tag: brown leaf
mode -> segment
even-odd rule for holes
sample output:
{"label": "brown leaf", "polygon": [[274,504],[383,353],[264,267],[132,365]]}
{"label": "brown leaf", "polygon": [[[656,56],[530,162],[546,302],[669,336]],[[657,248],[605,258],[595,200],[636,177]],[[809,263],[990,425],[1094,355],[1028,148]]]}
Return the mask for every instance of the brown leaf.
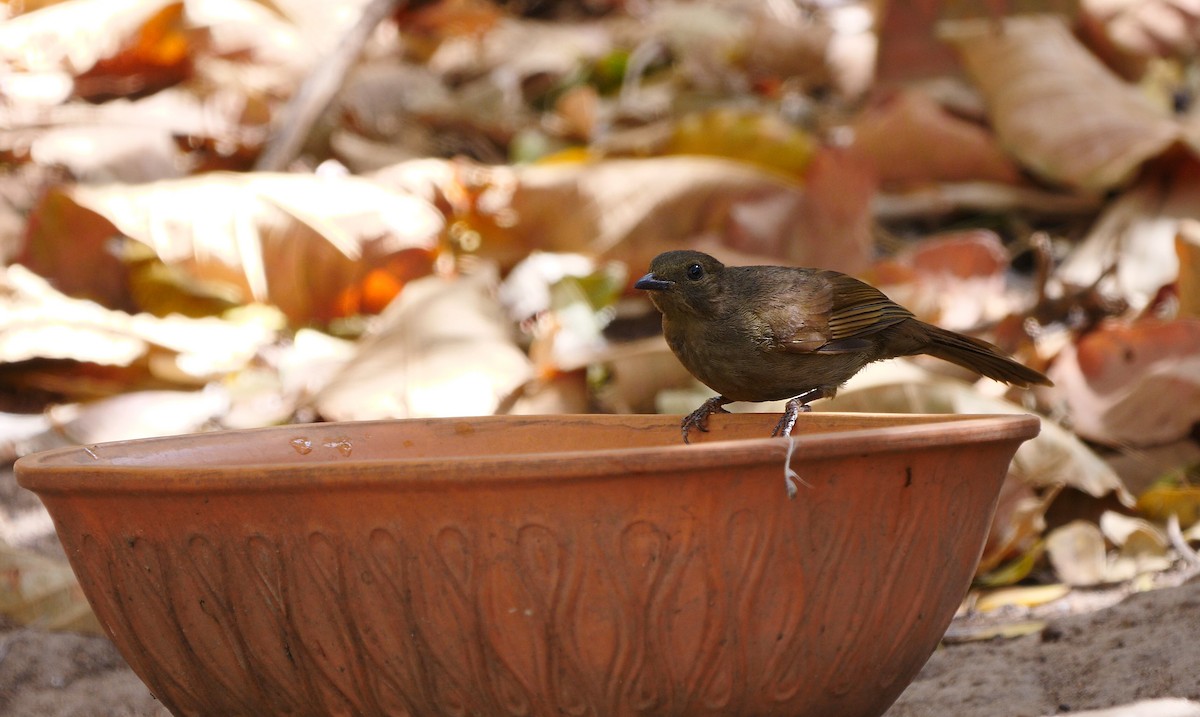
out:
{"label": "brown leaf", "polygon": [[109,2],[105,0],[71,0],[19,16],[0,24],[0,64],[12,71],[34,73],[60,73],[74,79],[76,96],[95,100],[148,93],[179,82],[190,73],[192,47],[183,27],[183,3],[171,0],[147,0],[143,2]]}
{"label": "brown leaf", "polygon": [[1139,91],[1109,71],[1075,39],[1066,25],[1054,16],[1025,16],[1006,19],[1000,27],[990,22],[966,22],[951,24],[945,34],[960,52],[968,72],[985,97],[992,122],[1003,145],[1025,166],[1051,181],[1092,190],[1106,190],[1126,183],[1143,163],[1184,138],[1184,131],[1167,109],[1154,107]]}
{"label": "brown leaf", "polygon": [[1179,301],[1178,316],[1183,317],[1200,318],[1200,222],[1193,219],[1181,220],[1175,239],[1175,249],[1179,264],[1177,287]]}
{"label": "brown leaf", "polygon": [[1006,274],[1011,260],[998,235],[989,230],[969,230],[931,236],[921,240],[893,258],[875,265],[867,279],[880,286],[892,298],[925,319],[954,330],[964,330],[992,321],[999,320],[1022,308],[1020,304],[1028,301],[1027,292],[1007,291]]}
{"label": "brown leaf", "polygon": [[534,250],[575,253],[623,261],[634,271],[642,270],[659,252],[693,245],[735,263],[753,260],[827,267],[853,273],[865,267],[872,246],[870,204],[874,189],[874,175],[862,160],[843,150],[823,149],[813,158],[803,186],[772,173],[727,160],[687,156],[498,168],[425,160],[397,165],[374,175],[384,186],[397,186],[450,206],[448,212],[459,218],[450,235],[472,239],[470,246],[507,269]]}
{"label": "brown leaf", "polygon": [[452,279],[429,277],[413,282],[384,313],[377,328],[359,342],[358,352],[315,397],[313,405],[328,420],[347,420],[492,414],[507,396],[532,377],[532,368],[524,353],[513,343],[510,326],[492,295],[493,281],[481,275]]}
{"label": "brown leaf", "polygon": [[125,40],[117,53],[99,58],[93,66],[75,77],[75,95],[90,101],[102,101],[113,98],[143,96],[177,83],[190,76],[192,69],[192,46],[183,26],[184,3],[173,2],[166,5],[142,22],[135,34]]}
{"label": "brown leaf", "polygon": [[1144,173],[1132,187],[1108,203],[1088,234],[1072,251],[1056,272],[1056,278],[1078,287],[1091,286],[1107,272],[1110,276],[1100,283],[1101,290],[1125,300],[1134,310],[1141,310],[1150,303],[1162,287],[1176,280],[1179,274],[1179,261],[1174,242],[1183,220],[1200,216],[1200,162],[1192,157],[1184,157],[1173,163],[1163,163]]}
{"label": "brown leaf", "polygon": [[[134,306],[130,276],[150,260],[178,268],[195,281],[235,288],[241,302],[269,302],[279,307],[293,322],[321,321],[362,311],[364,286],[375,269],[387,270],[396,283],[386,300],[406,281],[428,273],[442,217],[427,203],[360,178],[303,175],[219,173],[144,185],[68,186],[50,192],[32,216],[27,244],[19,260],[70,294],[93,298],[112,307]],[[150,249],[148,254],[112,244],[112,238],[125,236]],[[189,295],[189,287],[168,280],[157,283],[158,290]],[[425,257],[418,261],[405,256],[413,250]],[[171,300],[163,300],[166,307],[177,309]]]}
{"label": "brown leaf", "polygon": [[854,123],[855,147],[871,158],[884,184],[915,184],[972,180],[1017,183],[1020,179],[1019,171],[988,130],[977,124],[953,115],[926,94],[916,90],[903,90],[876,102],[859,116]]}
{"label": "brown leaf", "polygon": [[1171,442],[1187,435],[1200,417],[1200,319],[1182,319],[1171,321],[1145,319],[1131,324],[1112,322],[1102,325],[1063,350],[1047,373],[1057,386],[1049,390],[1064,402],[1072,427],[1080,436],[1098,442],[1117,445],[1150,446]]}
{"label": "brown leaf", "polygon": [[[159,318],[144,314],[132,315],[104,308],[90,301],[70,298],[59,293],[44,280],[18,265],[0,269],[0,364],[14,370],[23,363],[39,359],[121,367],[138,366],[168,381],[194,384],[245,366],[262,347],[275,341],[275,331],[259,322],[238,324],[213,318],[191,319],[178,316]],[[85,379],[77,375],[75,389],[84,389]]]}

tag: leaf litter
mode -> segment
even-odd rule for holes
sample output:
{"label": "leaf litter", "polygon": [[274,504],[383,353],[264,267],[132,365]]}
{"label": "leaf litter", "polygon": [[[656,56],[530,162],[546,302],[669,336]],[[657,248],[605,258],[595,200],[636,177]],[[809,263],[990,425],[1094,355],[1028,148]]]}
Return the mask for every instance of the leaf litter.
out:
{"label": "leaf litter", "polygon": [[[364,4],[65,0],[48,6],[8,7],[0,32],[0,380],[0,441],[6,460],[47,445],[301,421],[541,411],[675,411],[702,394],[657,336],[655,312],[628,286],[658,252],[687,245],[735,262],[825,266],[864,276],[927,320],[993,340],[1056,380],[1055,388],[1019,393],[929,363],[896,361],[857,376],[825,410],[1039,413],[1044,432],[1019,451],[1004,488],[966,613],[1036,617],[1092,589],[1144,587],[1188,571],[1200,540],[1194,470],[1200,401],[1197,153],[1200,130],[1192,104],[1199,14],[1187,2],[1084,2],[1074,13],[971,17],[971,10],[902,12],[876,4],[684,3],[531,7],[445,0],[398,11],[346,46]],[[293,115],[324,56],[353,52],[340,92],[326,105]],[[16,545],[6,559],[21,586],[62,573],[62,562],[28,559]],[[250,169],[285,129],[300,133],[273,173]],[[15,615],[41,599],[22,587],[3,609]],[[77,600],[40,624],[73,626]]]}

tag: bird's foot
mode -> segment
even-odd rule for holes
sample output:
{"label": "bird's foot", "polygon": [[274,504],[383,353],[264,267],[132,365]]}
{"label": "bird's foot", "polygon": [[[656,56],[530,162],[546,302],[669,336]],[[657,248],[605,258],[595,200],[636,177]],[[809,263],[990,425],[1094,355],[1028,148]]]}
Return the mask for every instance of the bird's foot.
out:
{"label": "bird's foot", "polygon": [[716,396],[707,400],[698,408],[681,421],[681,430],[684,442],[689,444],[689,431],[694,428],[704,432],[708,432],[708,417],[714,413],[730,413],[722,407],[731,401],[721,396]]}
{"label": "bird's foot", "polygon": [[784,413],[772,432],[771,437],[789,437],[800,412],[808,412],[812,410],[808,403],[819,398],[827,397],[825,390],[821,388],[815,388],[807,391],[791,399],[786,403]]}
{"label": "bird's foot", "polygon": [[772,433],[772,437],[789,437],[800,412],[809,412],[813,409],[806,403],[801,403],[799,398],[794,398],[787,402],[783,415],[775,427]]}

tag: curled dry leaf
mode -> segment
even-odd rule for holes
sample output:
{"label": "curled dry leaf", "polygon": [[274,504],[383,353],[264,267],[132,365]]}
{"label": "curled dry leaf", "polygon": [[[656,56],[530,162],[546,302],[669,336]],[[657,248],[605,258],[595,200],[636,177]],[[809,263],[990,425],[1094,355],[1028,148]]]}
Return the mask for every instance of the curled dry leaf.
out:
{"label": "curled dry leaf", "polygon": [[1180,270],[1179,258],[1176,252],[1175,239],[1180,232],[1188,232],[1183,223],[1188,219],[1200,216],[1200,162],[1192,157],[1184,157],[1147,172],[1130,188],[1108,204],[1086,237],[1068,256],[1056,273],[1057,279],[1075,286],[1091,286],[1108,271],[1108,277],[1100,283],[1100,288],[1123,299],[1135,310],[1143,309],[1163,286],[1175,280]]}
{"label": "curled dry leaf", "polygon": [[276,329],[258,322],[235,323],[214,318],[194,319],[178,316],[160,318],[144,314],[132,315],[104,308],[90,301],[70,298],[58,292],[43,279],[19,265],[0,268],[0,363],[11,364],[37,359],[63,359],[76,362],[115,366],[129,366],[137,362],[165,380],[195,383],[240,368],[248,363],[262,347],[275,341]]}
{"label": "curled dry leaf", "polygon": [[1177,141],[1185,140],[1186,132],[1165,108],[1154,107],[1136,88],[1123,82],[1077,41],[1063,21],[1055,16],[1027,16],[1007,18],[1000,26],[990,21],[966,21],[947,25],[944,35],[957,48],[968,72],[986,99],[991,120],[1003,145],[1024,165],[1050,181],[1101,192],[1126,183],[1147,159],[1157,156]]}
{"label": "curled dry leaf", "polygon": [[358,351],[314,398],[313,405],[322,417],[331,420],[356,420],[493,414],[504,398],[533,377],[531,363],[512,340],[510,327],[492,294],[495,281],[480,274],[453,279],[429,277],[413,282],[379,318],[379,325],[359,342]]}
{"label": "curled dry leaf", "polygon": [[8,71],[45,76],[61,74],[76,81],[75,93],[81,96],[100,98],[144,93],[178,82],[190,72],[191,46],[182,24],[184,3],[173,0],[67,0],[0,23],[0,67]]}
{"label": "curled dry leaf", "polygon": [[[144,185],[66,186],[50,191],[34,212],[26,245],[19,260],[69,294],[90,297],[114,307],[134,306],[130,274],[147,257],[114,250],[113,237],[126,236],[149,249],[152,260],[175,267],[197,282],[234,288],[238,301],[274,303],[295,323],[326,320],[363,311],[363,295],[379,284],[386,295],[373,303],[386,303],[407,280],[429,273],[442,215],[424,201],[359,178],[304,175],[219,173]],[[187,294],[189,288],[176,283],[179,294]],[[165,283],[158,289],[169,294],[172,288]]]}
{"label": "curled dry leaf", "polygon": [[1113,322],[1104,324],[1064,349],[1048,372],[1056,386],[1046,390],[1063,402],[1073,429],[1087,439],[1112,445],[1151,446],[1171,442],[1187,435],[1200,417],[1200,319],[1182,319],[1171,321],[1145,319],[1129,324]]}
{"label": "curled dry leaf", "polygon": [[1103,534],[1095,524],[1087,521],[1077,520],[1055,529],[1046,538],[1047,554],[1051,564],[1060,580],[1068,586],[1093,586],[1108,582],[1107,548]]}
{"label": "curled dry leaf", "polygon": [[985,181],[1014,184],[1020,180],[1020,171],[986,128],[952,114],[925,93],[918,90],[901,90],[878,101],[864,111],[854,122],[855,147],[871,158],[884,185],[918,185],[934,182]]}
{"label": "curled dry leaf", "polygon": [[1162,529],[1143,519],[1107,510],[1100,517],[1100,528],[1106,539],[1117,548],[1116,555],[1109,561],[1108,576],[1110,580],[1126,580],[1148,572],[1160,572],[1169,568],[1173,561],[1169,540]]}

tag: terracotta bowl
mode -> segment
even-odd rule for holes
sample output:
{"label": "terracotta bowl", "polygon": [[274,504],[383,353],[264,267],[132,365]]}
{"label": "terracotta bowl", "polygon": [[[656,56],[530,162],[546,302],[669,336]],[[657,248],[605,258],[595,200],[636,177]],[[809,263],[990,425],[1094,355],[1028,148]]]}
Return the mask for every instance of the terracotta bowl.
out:
{"label": "terracotta bowl", "polygon": [[56,450],[23,458],[15,467],[21,484],[39,493],[96,614],[133,669],[174,715],[236,716],[293,715],[881,715],[930,656],[969,585],[1009,461],[1018,445],[1038,432],[1038,419],[1027,416],[933,416],[812,413],[799,417],[791,465],[806,484],[788,501],[783,478],[788,441],[767,438],[776,414],[721,415],[697,445],[681,445],[676,416],[502,417],[308,425],[144,440]]}

